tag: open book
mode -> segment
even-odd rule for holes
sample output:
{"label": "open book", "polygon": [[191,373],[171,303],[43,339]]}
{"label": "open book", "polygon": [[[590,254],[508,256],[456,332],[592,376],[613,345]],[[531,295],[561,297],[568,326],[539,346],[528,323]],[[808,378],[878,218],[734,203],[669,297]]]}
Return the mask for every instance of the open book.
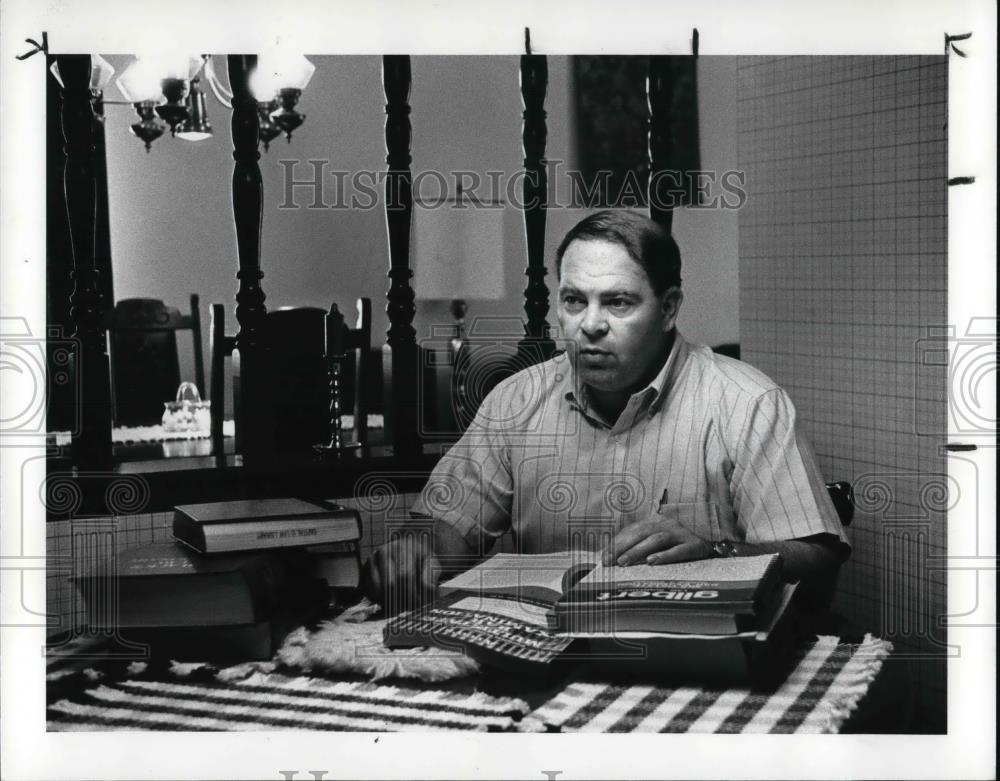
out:
{"label": "open book", "polygon": [[579,580],[599,565],[599,554],[585,551],[573,551],[548,554],[525,555],[500,553],[441,584],[439,588],[439,595],[444,598],[456,596],[474,597],[511,602],[519,606],[507,610],[523,611],[523,618],[536,620],[539,625],[548,625],[546,614],[551,612],[560,598]]}

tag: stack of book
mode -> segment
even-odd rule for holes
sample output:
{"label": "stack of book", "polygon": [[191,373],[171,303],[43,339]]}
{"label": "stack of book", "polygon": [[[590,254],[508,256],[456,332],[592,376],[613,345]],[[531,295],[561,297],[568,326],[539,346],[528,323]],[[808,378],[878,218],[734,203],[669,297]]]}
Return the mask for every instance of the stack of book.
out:
{"label": "stack of book", "polygon": [[173,528],[174,541],[149,544],[120,552],[116,558],[74,581],[83,596],[89,625],[128,641],[148,643],[153,654],[180,660],[258,660],[271,658],[289,630],[322,616],[339,590],[357,591],[360,568],[360,521],[357,513],[339,506],[296,499],[275,499],[180,506],[175,509]]}
{"label": "stack of book", "polygon": [[741,681],[774,668],[789,646],[790,602],[796,587],[781,580],[779,554],[731,559],[715,559],[657,566],[603,567],[594,554],[574,552],[534,556],[500,554],[443,584],[437,602],[389,621],[384,638],[387,646],[430,645],[464,648],[467,654],[487,665],[524,673],[545,673],[559,661],[583,661],[592,667],[636,673],[666,674],[723,682]]}
{"label": "stack of book", "polygon": [[208,554],[252,550],[293,550],[299,555],[295,563],[296,569],[312,577],[325,580],[331,590],[331,596],[355,597],[360,584],[361,566],[359,541],[362,533],[359,514],[340,505],[321,501],[292,498],[207,503],[175,507],[172,536],[199,553]]}

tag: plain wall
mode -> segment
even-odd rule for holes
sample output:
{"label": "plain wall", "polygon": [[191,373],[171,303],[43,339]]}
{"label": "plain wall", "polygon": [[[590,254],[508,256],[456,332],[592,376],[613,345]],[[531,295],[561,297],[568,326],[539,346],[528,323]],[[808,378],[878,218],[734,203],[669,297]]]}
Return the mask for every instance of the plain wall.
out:
{"label": "plain wall", "polygon": [[[946,731],[948,626],[946,582],[939,564],[948,556],[948,512],[954,510],[961,518],[970,499],[953,490],[952,476],[963,473],[961,462],[946,458],[950,380],[947,363],[928,357],[947,349],[947,340],[933,338],[947,321],[947,56],[741,57],[738,72],[741,95],[740,162],[746,171],[750,198],[739,219],[744,358],[783,386],[794,403],[800,430],[812,444],[825,479],[851,482],[856,509],[848,534],[854,549],[840,572],[835,607],[858,628],[893,642],[897,659],[909,659],[907,675],[920,731]],[[975,528],[960,538],[974,546]]]}
{"label": "plain wall", "polygon": [[[682,307],[678,327],[689,340],[711,345],[740,341],[739,321],[738,234],[738,210],[717,208],[695,209],[677,209],[674,218],[673,233],[681,251],[683,288],[686,302]],[[697,76],[701,169],[720,178],[725,172],[738,170],[737,151],[737,56],[698,57]]]}

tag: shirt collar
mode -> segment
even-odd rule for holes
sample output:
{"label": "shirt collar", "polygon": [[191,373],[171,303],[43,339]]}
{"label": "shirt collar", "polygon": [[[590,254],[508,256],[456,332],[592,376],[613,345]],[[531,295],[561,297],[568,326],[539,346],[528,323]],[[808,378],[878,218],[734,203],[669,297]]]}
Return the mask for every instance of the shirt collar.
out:
{"label": "shirt collar", "polygon": [[[667,359],[655,377],[643,388],[632,394],[632,398],[645,395],[649,399],[647,409],[650,417],[659,409],[674,383],[680,368],[686,360],[690,346],[675,327],[675,338]],[[587,412],[589,401],[585,385],[581,381],[571,362],[571,367],[568,388],[564,394],[565,399],[583,412]]]}
{"label": "shirt collar", "polygon": [[662,405],[674,385],[682,367],[685,363],[690,350],[690,345],[683,337],[680,332],[675,329],[675,339],[669,356],[661,370],[646,389],[652,389],[652,399],[648,408],[648,413],[651,418]]}

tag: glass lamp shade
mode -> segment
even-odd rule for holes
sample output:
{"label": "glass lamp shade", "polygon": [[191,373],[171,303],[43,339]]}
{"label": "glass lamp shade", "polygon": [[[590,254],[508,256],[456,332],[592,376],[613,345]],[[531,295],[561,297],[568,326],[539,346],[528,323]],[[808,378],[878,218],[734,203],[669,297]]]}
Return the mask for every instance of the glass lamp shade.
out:
{"label": "glass lamp shade", "polygon": [[154,62],[150,59],[139,58],[129,65],[116,82],[119,90],[126,100],[132,103],[158,103],[163,101],[161,81],[162,78]]}
{"label": "glass lamp shade", "polygon": [[258,101],[266,102],[275,98],[282,89],[291,89],[304,90],[315,71],[315,66],[303,56],[279,50],[271,50],[260,55],[256,67],[250,77],[249,84],[251,92]]}
{"label": "glass lamp shade", "polygon": [[90,85],[91,91],[102,92],[115,74],[115,70],[108,61],[99,55],[92,55],[91,60],[91,78]]}
{"label": "glass lamp shade", "polygon": [[127,101],[134,103],[160,103],[163,99],[162,90],[164,81],[173,80],[188,81],[196,76],[203,63],[203,58],[187,55],[155,53],[142,55],[129,65],[115,83]]}
{"label": "glass lamp shade", "polygon": [[[90,89],[95,92],[102,92],[115,74],[115,70],[109,62],[99,55],[91,55],[91,66]],[[58,62],[53,62],[50,70],[60,87],[65,87],[60,74],[58,66]]]}
{"label": "glass lamp shade", "polygon": [[[205,131],[191,130],[179,130],[176,134],[177,137],[191,142],[205,140],[211,138],[213,134],[209,126],[209,130]],[[186,123],[181,127],[186,127],[187,123]]]}

